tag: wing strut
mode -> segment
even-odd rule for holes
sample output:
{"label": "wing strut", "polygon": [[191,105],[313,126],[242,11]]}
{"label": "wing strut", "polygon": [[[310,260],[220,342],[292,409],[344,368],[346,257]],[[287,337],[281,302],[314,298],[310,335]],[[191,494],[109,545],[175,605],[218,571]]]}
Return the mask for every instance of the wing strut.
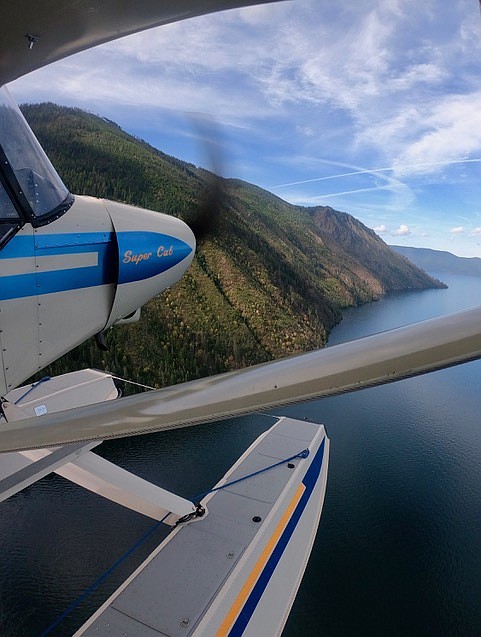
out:
{"label": "wing strut", "polygon": [[[101,496],[154,519],[173,525],[180,518],[193,514],[196,509],[193,503],[143,479],[90,451],[102,441],[69,444],[56,448],[37,449],[3,454],[0,463],[0,502],[53,472]],[[50,378],[46,378],[44,382],[32,384],[29,388],[23,387],[13,390],[6,395],[7,402],[3,404],[10,425],[16,426],[22,420],[34,414],[55,413],[67,406],[74,407],[89,404],[99,405],[103,401],[113,402],[118,392],[110,375],[94,370],[87,369]],[[4,419],[0,417],[0,432],[6,425]]]}

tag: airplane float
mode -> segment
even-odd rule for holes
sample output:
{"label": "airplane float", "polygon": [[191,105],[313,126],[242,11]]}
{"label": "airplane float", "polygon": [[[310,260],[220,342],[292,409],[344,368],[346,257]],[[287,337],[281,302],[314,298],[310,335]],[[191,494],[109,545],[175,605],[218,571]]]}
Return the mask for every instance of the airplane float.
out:
{"label": "airplane float", "polygon": [[[253,443],[216,486],[196,502],[190,502],[121,469],[91,451],[101,440],[187,426],[390,382],[481,357],[481,308],[472,309],[322,350],[120,399],[111,375],[94,370],[81,370],[21,387],[29,377],[92,335],[101,343],[103,332],[111,326],[138,318],[140,306],[180,279],[194,258],[196,242],[192,230],[177,218],[116,202],[72,195],[58,176],[4,84],[68,55],[137,31],[202,14],[260,3],[253,0],[52,0],[21,0],[10,5],[0,24],[0,218],[0,502],[53,471],[105,497],[172,527],[170,534],[75,635],[189,636],[280,635],[304,572],[317,529],[326,487],[329,443],[322,425],[282,417]],[[190,566],[195,563],[197,576],[192,578]]]}

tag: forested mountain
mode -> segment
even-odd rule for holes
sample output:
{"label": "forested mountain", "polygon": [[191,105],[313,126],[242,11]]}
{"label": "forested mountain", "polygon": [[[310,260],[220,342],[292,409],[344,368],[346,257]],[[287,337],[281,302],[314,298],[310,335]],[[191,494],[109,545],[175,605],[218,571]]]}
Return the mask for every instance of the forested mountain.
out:
{"label": "forested mountain", "polygon": [[[327,207],[305,208],[291,205],[256,186],[234,179],[224,179],[222,209],[213,233],[199,248],[192,266],[180,283],[153,300],[142,311],[142,320],[137,324],[112,328],[107,335],[108,353],[100,352],[92,342],[85,344],[56,363],[49,371],[57,373],[84,366],[95,366],[144,383],[162,386],[324,346],[330,329],[340,320],[342,308],[371,301],[388,291],[439,286],[435,281],[393,251],[373,232],[349,215]],[[188,222],[205,197],[211,178],[207,171],[168,156],[122,131],[115,123],[79,110],[48,104],[22,106],[24,114],[71,192],[110,198],[179,216]]]}
{"label": "forested mountain", "polygon": [[392,245],[393,250],[404,256],[419,267],[429,273],[444,273],[474,276],[481,276],[481,258],[477,257],[468,258],[457,256],[449,252],[423,248]]}

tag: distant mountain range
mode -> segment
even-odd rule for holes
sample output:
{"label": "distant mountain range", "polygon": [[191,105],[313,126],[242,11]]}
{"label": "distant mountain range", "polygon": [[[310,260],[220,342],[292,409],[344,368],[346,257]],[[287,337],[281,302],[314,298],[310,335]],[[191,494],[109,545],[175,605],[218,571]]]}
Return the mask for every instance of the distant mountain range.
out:
{"label": "distant mountain range", "polygon": [[463,275],[477,276],[481,277],[481,258],[474,257],[472,258],[459,257],[446,251],[441,251],[425,248],[410,247],[391,245],[391,248],[428,273],[434,275],[445,273]]}
{"label": "distant mountain range", "polygon": [[[163,386],[325,346],[329,329],[341,320],[341,309],[375,300],[388,291],[437,287],[441,285],[391,249],[372,231],[351,216],[328,207],[305,208],[291,205],[260,188],[236,179],[224,179],[222,208],[211,236],[199,246],[192,266],[178,284],[150,302],[143,310],[140,323],[113,328],[108,333],[109,352],[99,352],[93,343],[87,343],[63,358],[49,372],[59,373],[87,365],[109,370],[142,383]],[[23,106],[24,113],[69,189],[75,193],[115,199],[181,217],[188,223],[206,197],[213,176],[207,171],[169,156],[124,132],[114,123],[78,109],[43,104]]]}

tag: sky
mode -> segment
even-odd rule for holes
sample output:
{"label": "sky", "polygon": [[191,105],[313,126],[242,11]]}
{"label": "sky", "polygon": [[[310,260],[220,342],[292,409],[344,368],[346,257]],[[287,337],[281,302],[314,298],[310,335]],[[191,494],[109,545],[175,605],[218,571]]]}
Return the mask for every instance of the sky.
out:
{"label": "sky", "polygon": [[79,107],[117,122],[121,127],[165,152],[198,165],[210,167],[205,137],[217,148],[224,176],[240,178],[266,189],[292,204],[307,206],[325,205],[352,214],[390,243],[446,250],[461,256],[481,256],[481,16],[478,0],[422,0],[294,0],[203,16],[140,33],[79,54],[28,75],[10,84],[10,91],[19,103],[48,101]]}

